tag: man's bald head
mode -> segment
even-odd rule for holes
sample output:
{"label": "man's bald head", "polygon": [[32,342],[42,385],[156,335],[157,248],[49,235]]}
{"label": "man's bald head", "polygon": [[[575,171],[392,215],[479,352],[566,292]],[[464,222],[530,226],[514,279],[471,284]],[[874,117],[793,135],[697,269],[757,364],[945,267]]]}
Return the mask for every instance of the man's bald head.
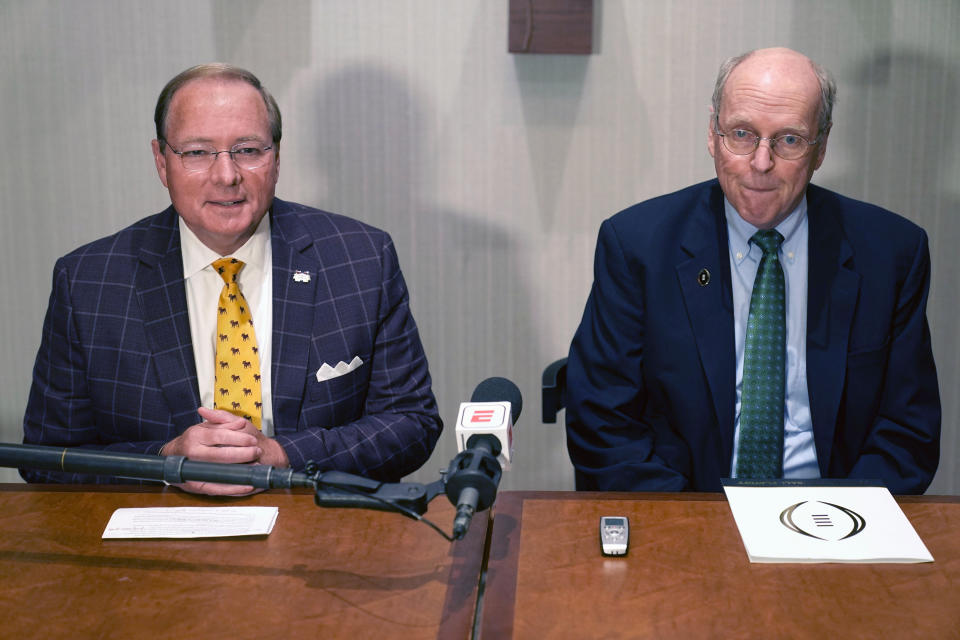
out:
{"label": "man's bald head", "polygon": [[764,61],[768,62],[779,60],[780,62],[793,61],[802,66],[808,66],[819,86],[820,98],[818,117],[818,134],[829,130],[832,125],[832,110],[836,100],[836,84],[830,72],[804,55],[791,49],[779,47],[778,48],[756,49],[728,59],[721,66],[718,73],[712,98],[713,113],[718,114],[721,108],[724,90],[731,73],[744,62],[751,59],[753,63]]}

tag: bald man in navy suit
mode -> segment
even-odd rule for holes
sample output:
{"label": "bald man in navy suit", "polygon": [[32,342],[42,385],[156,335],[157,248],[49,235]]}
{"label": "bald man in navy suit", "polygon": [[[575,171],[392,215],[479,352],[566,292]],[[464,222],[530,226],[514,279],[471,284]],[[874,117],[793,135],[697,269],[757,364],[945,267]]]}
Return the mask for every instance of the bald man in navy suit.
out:
{"label": "bald man in navy suit", "polygon": [[777,254],[785,283],[782,425],[774,426],[781,445],[778,479],[850,478],[882,481],[893,493],[923,493],[938,466],[941,411],[926,311],[931,267],[926,234],[920,227],[895,214],[809,184],[824,159],[836,86],[826,71],[798,52],[780,48],[754,51],[725,62],[718,76],[708,128],[708,146],[718,178],[631,207],[601,224],[596,254],[594,283],[568,357],[567,436],[578,490],[718,491],[723,478],[736,477],[741,437],[745,338],[753,286],[763,251],[752,238],[760,230],[776,230],[782,240]]}

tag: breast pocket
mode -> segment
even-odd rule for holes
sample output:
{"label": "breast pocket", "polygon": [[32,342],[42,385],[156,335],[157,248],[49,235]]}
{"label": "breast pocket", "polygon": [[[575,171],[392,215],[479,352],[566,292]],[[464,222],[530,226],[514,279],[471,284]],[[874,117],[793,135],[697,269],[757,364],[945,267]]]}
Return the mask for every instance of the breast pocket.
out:
{"label": "breast pocket", "polygon": [[[318,382],[315,372],[308,381],[308,390],[309,404],[303,412],[309,423],[334,426],[355,420],[362,415],[369,382],[370,365],[365,362],[350,372]],[[312,418],[306,414],[313,414]]]}

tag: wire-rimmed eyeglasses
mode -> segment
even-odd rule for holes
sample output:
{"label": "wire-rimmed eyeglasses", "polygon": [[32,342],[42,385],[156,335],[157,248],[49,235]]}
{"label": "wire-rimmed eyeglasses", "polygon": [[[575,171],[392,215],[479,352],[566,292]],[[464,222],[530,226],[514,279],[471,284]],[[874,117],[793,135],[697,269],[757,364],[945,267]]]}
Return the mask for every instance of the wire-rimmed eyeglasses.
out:
{"label": "wire-rimmed eyeglasses", "polygon": [[176,150],[167,141],[162,140],[180,160],[184,169],[190,172],[197,172],[209,170],[215,163],[219,154],[228,153],[235,164],[240,168],[246,170],[252,170],[264,166],[268,161],[272,145],[264,146],[259,142],[247,142],[236,144],[228,150],[217,150],[213,147],[201,146]]}
{"label": "wire-rimmed eyeglasses", "polygon": [[820,142],[821,136],[812,141],[796,134],[785,134],[770,138],[758,136],[752,131],[740,128],[734,129],[726,133],[720,131],[718,117],[715,117],[715,123],[714,132],[721,138],[726,149],[736,155],[750,155],[756,150],[762,140],[768,140],[771,151],[779,157],[786,160],[796,160],[805,156],[813,146]]}

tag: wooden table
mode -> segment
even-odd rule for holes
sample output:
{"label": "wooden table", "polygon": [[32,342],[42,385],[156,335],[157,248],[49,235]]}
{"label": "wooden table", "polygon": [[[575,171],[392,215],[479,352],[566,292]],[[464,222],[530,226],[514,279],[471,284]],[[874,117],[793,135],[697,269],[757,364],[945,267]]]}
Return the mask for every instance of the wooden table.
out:
{"label": "wooden table", "polygon": [[[425,525],[397,514],[349,509],[324,509],[314,506],[312,494],[305,490],[271,491],[247,498],[225,499],[192,496],[173,489],[72,487],[12,484],[0,486],[0,637],[17,638],[466,638],[471,634],[489,512],[475,516],[467,538],[452,545]],[[272,534],[262,537],[180,540],[101,540],[102,532],[112,512],[119,507],[209,506],[214,505],[278,506],[280,511]],[[432,502],[427,517],[449,533],[455,509],[441,496]]]}
{"label": "wooden table", "polygon": [[[655,638],[659,639],[750,638],[872,638],[960,638],[960,497],[924,497],[899,499],[900,504],[936,561],[923,564],[750,564],[723,494],[631,494],[555,492],[504,492],[496,501],[479,635],[485,640],[507,638]],[[598,519],[602,515],[627,515],[631,523],[630,548],[626,557],[606,558],[599,553]]]}

